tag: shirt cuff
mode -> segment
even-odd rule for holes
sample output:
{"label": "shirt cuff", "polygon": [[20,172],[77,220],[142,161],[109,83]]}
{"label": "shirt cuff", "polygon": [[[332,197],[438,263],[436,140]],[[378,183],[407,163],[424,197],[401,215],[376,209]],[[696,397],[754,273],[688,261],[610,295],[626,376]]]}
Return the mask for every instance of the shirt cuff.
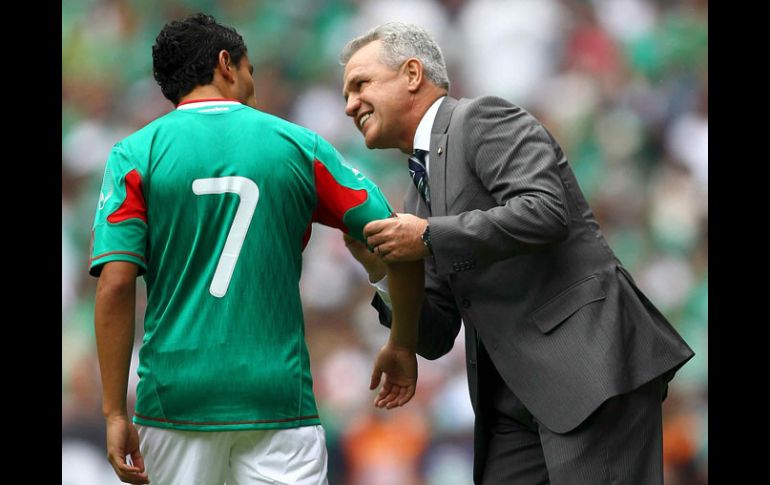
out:
{"label": "shirt cuff", "polygon": [[391,301],[389,294],[389,289],[387,281],[387,275],[375,283],[370,282],[370,285],[374,287],[380,297],[387,306],[388,308],[392,310],[392,306]]}

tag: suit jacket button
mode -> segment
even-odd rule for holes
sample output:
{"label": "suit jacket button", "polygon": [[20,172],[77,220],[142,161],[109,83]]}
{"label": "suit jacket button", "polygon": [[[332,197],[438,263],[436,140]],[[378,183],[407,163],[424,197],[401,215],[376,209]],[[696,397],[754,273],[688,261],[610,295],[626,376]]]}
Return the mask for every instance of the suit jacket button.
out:
{"label": "suit jacket button", "polygon": [[467,309],[471,307],[471,303],[470,300],[466,299],[463,299],[462,302],[462,306]]}

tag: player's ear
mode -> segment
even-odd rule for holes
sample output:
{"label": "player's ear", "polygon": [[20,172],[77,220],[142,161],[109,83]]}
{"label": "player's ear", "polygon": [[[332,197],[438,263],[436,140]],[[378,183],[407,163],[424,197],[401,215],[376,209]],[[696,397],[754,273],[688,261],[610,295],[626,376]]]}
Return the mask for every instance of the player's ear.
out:
{"label": "player's ear", "polygon": [[236,68],[228,51],[223,49],[219,52],[217,64],[216,68],[221,74],[224,78],[228,80],[232,80],[235,76]]}

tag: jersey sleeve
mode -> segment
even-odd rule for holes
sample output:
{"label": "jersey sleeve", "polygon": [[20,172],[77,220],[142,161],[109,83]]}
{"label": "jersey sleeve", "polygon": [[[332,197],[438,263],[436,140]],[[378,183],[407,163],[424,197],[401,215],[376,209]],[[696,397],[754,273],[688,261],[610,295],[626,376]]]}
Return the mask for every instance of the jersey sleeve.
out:
{"label": "jersey sleeve", "polygon": [[313,166],[317,203],[312,220],[331,227],[339,228],[344,232],[364,243],[363,226],[372,221],[392,217],[394,213],[385,197],[377,186],[356,169],[346,165],[340,153],[330,144],[318,135]]}
{"label": "jersey sleeve", "polygon": [[142,174],[131,162],[119,143],[112,149],[106,165],[91,235],[91,254],[89,272],[92,276],[99,276],[105,263],[113,261],[124,261],[134,263],[139,266],[139,274],[146,273],[147,211],[142,184]]}

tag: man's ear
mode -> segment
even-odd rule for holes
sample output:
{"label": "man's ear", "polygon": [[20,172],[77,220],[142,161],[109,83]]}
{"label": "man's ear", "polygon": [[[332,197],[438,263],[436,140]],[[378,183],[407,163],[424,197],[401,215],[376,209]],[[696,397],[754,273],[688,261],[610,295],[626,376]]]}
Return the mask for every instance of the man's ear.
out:
{"label": "man's ear", "polygon": [[410,93],[415,93],[423,82],[423,67],[421,61],[415,58],[409,58],[404,64],[402,68],[407,77],[407,88]]}
{"label": "man's ear", "polygon": [[234,78],[236,73],[236,69],[231,57],[228,51],[223,49],[219,52],[218,56],[218,60],[216,68],[220,73],[222,77],[228,81],[232,81]]}

